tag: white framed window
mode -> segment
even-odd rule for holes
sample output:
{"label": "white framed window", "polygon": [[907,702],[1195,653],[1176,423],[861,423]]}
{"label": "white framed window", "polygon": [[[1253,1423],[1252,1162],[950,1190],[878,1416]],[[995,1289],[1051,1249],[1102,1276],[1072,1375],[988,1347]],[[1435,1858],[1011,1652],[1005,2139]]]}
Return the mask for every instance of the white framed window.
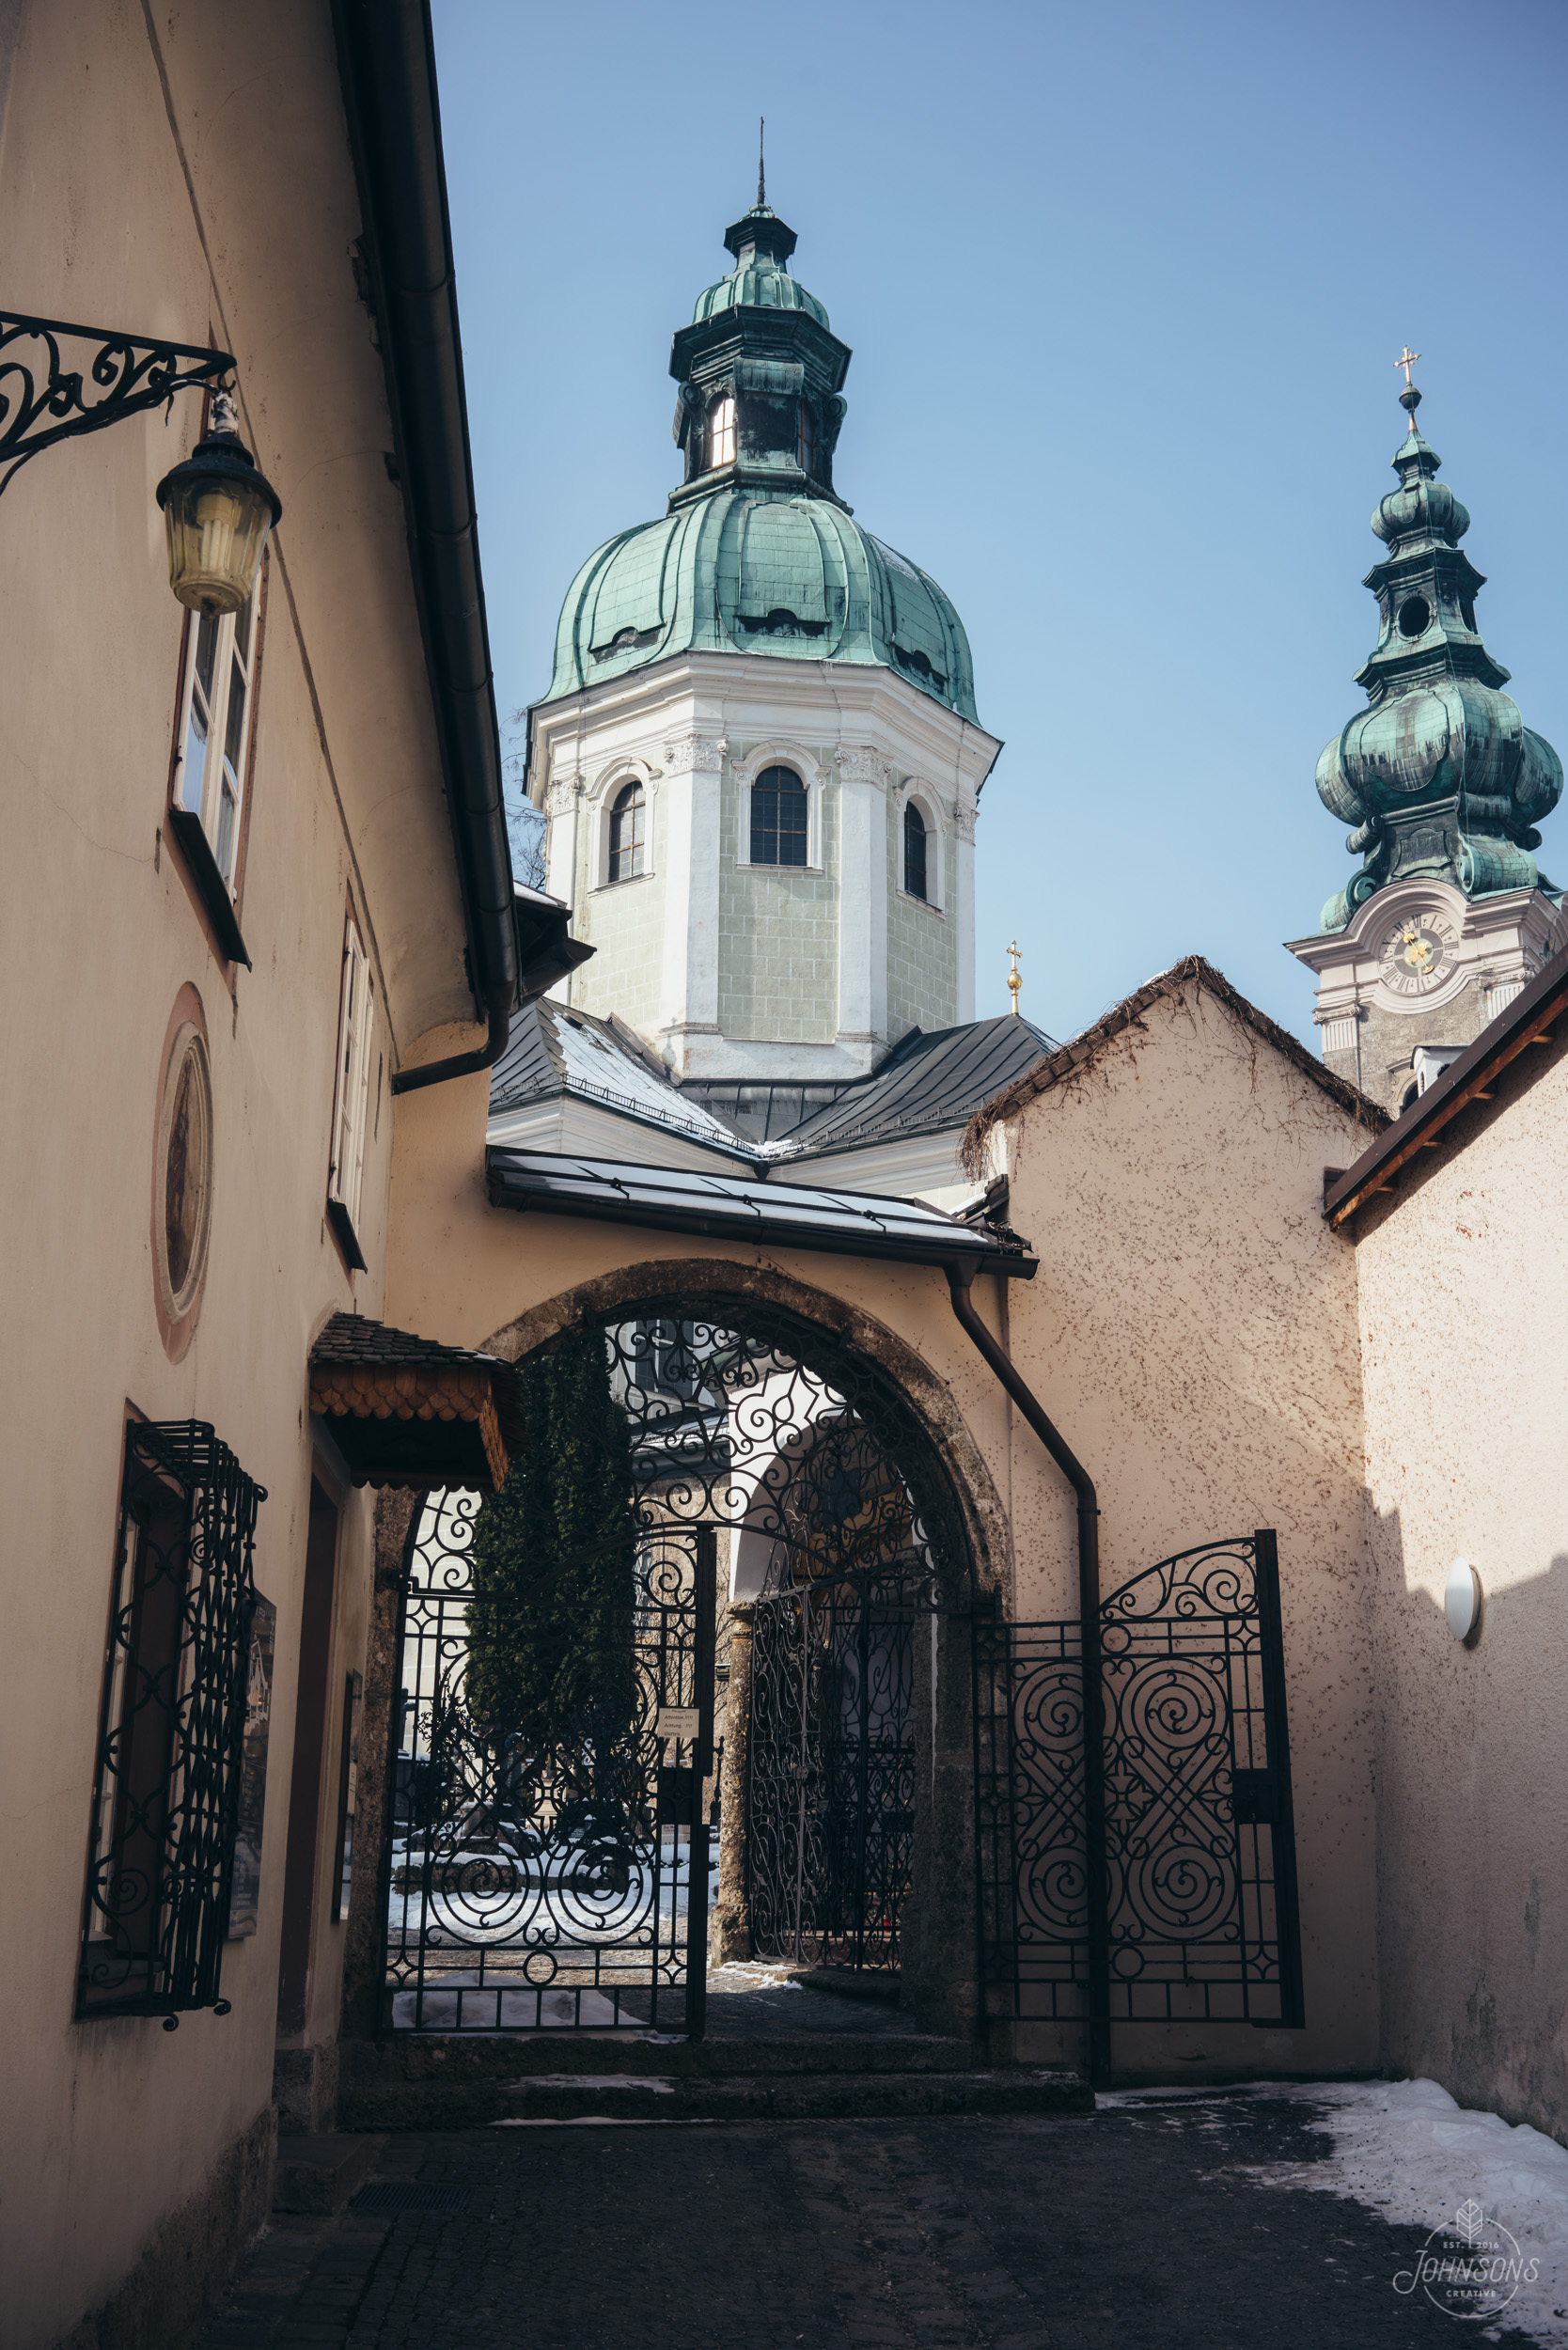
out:
{"label": "white framed window", "polygon": [[251,735],[252,697],[257,649],[260,580],[239,614],[198,616],[190,630],[180,703],[172,796],[175,811],[198,825],[230,901],[236,894]]}
{"label": "white framed window", "polygon": [[820,873],[823,870],[823,772],[812,757],[787,744],[757,744],[734,771],[738,796],[734,858],[738,870],[792,870]]}
{"label": "white framed window", "polygon": [[364,1161],[368,1124],[371,1041],[374,1017],[372,969],[351,907],[345,929],[327,1212],[346,1259],[355,1270],[367,1269],[358,1237]]}
{"label": "white framed window", "polygon": [[646,869],[647,831],[647,804],[642,785],[635,781],[626,784],[617,794],[609,814],[607,881],[612,884],[638,877]]}
{"label": "white framed window", "polygon": [[708,470],[733,462],[735,458],[735,402],[732,395],[725,394],[712,402],[707,413],[707,435],[706,466]]}

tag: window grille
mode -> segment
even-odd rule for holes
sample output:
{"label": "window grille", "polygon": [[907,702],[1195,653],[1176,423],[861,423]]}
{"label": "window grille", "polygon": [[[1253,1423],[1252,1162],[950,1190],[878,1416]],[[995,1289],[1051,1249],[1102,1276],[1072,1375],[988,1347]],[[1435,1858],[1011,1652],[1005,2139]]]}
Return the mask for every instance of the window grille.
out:
{"label": "window grille", "polygon": [[363,1168],[368,1120],[368,1100],[373,1017],[373,986],[369,962],[352,912],[346,920],[333,1131],[333,1150],[328,1183],[328,1213],[350,1264],[360,1271],[367,1268],[359,1240]]}
{"label": "window grille", "polygon": [[750,858],[751,864],[804,868],[808,863],[808,804],[806,787],[794,771],[776,765],[764,770],[751,786]]}
{"label": "window grille", "polygon": [[903,816],[904,867],[904,889],[910,895],[923,901],[928,898],[928,841],[927,829],[919,807],[912,801],[906,804]]}
{"label": "window grille", "polygon": [[645,798],[640,785],[631,784],[623,789],[615,802],[610,818],[608,879],[612,884],[642,874],[645,863]]}
{"label": "window grille", "polygon": [[257,1512],[265,1496],[207,1423],[131,1423],[127,1430],[118,1545],[109,1626],[92,1814],[77,2013],[163,2013],[171,2030],[181,2010],[228,2007],[219,1997],[221,1961],[228,1917],[246,1708],[250,1621],[256,1603],[252,1557]]}

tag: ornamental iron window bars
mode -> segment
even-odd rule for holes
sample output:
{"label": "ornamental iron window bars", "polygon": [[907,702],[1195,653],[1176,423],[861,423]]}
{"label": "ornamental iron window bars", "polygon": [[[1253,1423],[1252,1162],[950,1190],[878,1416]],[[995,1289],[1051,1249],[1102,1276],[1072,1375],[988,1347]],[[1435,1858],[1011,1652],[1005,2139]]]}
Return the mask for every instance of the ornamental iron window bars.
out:
{"label": "ornamental iron window bars", "polygon": [[[480,1496],[456,1489],[432,1493],[416,1521],[403,1601],[400,1655],[403,1725],[395,1766],[384,2018],[394,2029],[504,2031],[542,2027],[703,2029],[711,1835],[722,1803],[715,1744],[715,1662],[727,1639],[729,1597],[756,1600],[776,1664],[752,1711],[770,1742],[747,1823],[767,1856],[753,1869],[767,1948],[831,1947],[852,1965],[894,1966],[914,1815],[912,1622],[916,1610],[965,1611],[971,1574],[949,1470],[877,1366],[785,1313],[737,1300],[651,1299],[635,1319],[579,1325],[604,1353],[612,1407],[626,1422],[633,1578],[623,1623],[598,1616],[590,1708],[542,1736],[479,1717],[476,1656],[502,1645],[494,1598],[478,1588],[472,1553]],[[719,1531],[725,1531],[729,1572],[719,1589]]]}
{"label": "ornamental iron window bars", "polygon": [[[227,352],[0,310],[0,494],[28,460],[59,441],[101,429],[129,415],[165,404],[180,389],[213,385],[234,372],[235,361]],[[68,365],[61,344],[75,342],[96,347],[74,368]]]}
{"label": "ornamental iron window bars", "polygon": [[118,1553],[107,1641],[76,2013],[162,2013],[172,2030],[181,2011],[206,2007],[227,2013],[220,1993],[221,1958],[228,1922],[246,1716],[256,1518],[265,1495],[205,1422],[135,1423],[127,1428]]}
{"label": "ornamental iron window bars", "polygon": [[[1270,1530],[1178,1554],[1135,1577],[1101,1604],[1098,1700],[1087,1689],[1078,1622],[975,1625],[977,1841],[982,1973],[988,2012],[1027,2021],[1238,2021],[1274,2029],[1304,2023],[1299,1924],[1276,1535]],[[1097,1886],[1088,1864],[1085,1730],[1103,1740],[1105,1875]],[[1103,1966],[1092,1963],[1096,1941],[1109,1953]]]}

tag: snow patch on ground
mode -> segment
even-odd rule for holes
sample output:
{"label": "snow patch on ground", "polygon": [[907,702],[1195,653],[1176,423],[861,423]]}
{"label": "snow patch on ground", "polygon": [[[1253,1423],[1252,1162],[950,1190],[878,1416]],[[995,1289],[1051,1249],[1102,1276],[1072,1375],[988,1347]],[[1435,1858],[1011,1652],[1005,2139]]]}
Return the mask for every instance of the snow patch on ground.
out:
{"label": "snow patch on ground", "polygon": [[1308,2125],[1332,2138],[1331,2160],[1299,2169],[1278,2165],[1254,2174],[1269,2185],[1340,2193],[1420,2235],[1452,2220],[1460,2205],[1471,2198],[1517,2240],[1525,2261],[1539,2264],[1535,2281],[1525,2280],[1497,2326],[1523,2328],[1547,2350],[1568,2350],[1568,2149],[1528,2124],[1511,2125],[1495,2113],[1462,2108],[1436,2082],[1418,2081],[1273,2086],[1258,2092],[1295,2099],[1328,2110]]}

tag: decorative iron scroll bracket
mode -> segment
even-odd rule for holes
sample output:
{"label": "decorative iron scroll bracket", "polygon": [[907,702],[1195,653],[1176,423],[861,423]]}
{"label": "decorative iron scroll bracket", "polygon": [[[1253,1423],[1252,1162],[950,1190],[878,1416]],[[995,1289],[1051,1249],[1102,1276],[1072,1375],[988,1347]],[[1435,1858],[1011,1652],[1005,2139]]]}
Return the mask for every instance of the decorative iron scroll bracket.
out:
{"label": "decorative iron scroll bracket", "polygon": [[[93,327],[0,311],[0,494],[28,459],[56,442],[105,427],[133,414],[169,402],[180,389],[211,385],[235,370],[232,354]],[[83,366],[71,369],[62,360],[61,337],[98,346]]]}

